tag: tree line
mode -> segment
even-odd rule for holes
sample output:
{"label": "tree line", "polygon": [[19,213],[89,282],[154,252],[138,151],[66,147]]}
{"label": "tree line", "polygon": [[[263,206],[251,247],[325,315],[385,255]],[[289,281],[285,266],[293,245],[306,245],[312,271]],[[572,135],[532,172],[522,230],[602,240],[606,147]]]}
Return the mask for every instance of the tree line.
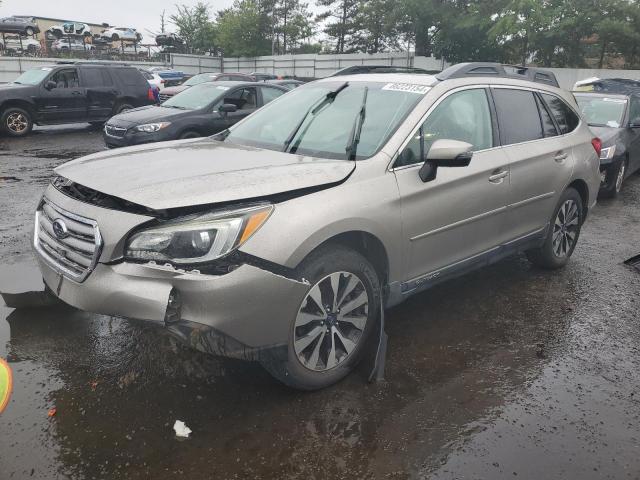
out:
{"label": "tree line", "polygon": [[640,68],[640,3],[635,0],[327,0],[315,0],[313,7],[301,0],[236,0],[230,8],[214,12],[206,2],[191,6],[179,5],[175,14],[170,17],[190,52],[221,54],[228,56],[252,56],[295,53],[375,53],[415,49],[416,55],[433,55],[446,58],[450,62],[473,61],[495,61],[514,64],[531,63],[549,67],[597,67]]}

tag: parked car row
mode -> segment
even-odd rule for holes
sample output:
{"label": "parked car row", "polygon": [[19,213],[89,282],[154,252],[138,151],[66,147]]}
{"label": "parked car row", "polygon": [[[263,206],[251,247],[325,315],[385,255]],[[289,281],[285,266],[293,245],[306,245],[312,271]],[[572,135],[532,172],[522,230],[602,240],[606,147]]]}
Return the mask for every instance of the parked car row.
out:
{"label": "parked car row", "polygon": [[46,32],[47,37],[51,38],[60,39],[67,36],[74,35],[72,36],[99,38],[110,41],[127,41],[138,42],[142,40],[142,36],[135,28],[121,27],[113,27],[107,28],[98,34],[93,34],[90,26],[84,23],[72,22],[68,22],[60,25],[51,26]]}
{"label": "parked car row", "polygon": [[362,73],[325,78],[286,92],[284,87],[264,82],[204,82],[180,92],[160,106],[142,107],[111,118],[104,127],[107,140],[149,138],[171,131],[173,139],[194,116],[222,131],[217,136],[101,152],[59,166],[36,211],[34,245],[47,290],[71,306],[97,313],[152,321],[191,346],[208,353],[260,362],[274,377],[295,388],[313,390],[333,384],[351,372],[366,353],[381,344],[380,312],[429,287],[523,251],[532,263],[546,269],[562,269],[574,253],[582,227],[596,201],[600,180],[601,143],[582,119],[574,95],[559,88],[553,74],[537,69],[473,63],[456,65],[434,76],[420,73]]}

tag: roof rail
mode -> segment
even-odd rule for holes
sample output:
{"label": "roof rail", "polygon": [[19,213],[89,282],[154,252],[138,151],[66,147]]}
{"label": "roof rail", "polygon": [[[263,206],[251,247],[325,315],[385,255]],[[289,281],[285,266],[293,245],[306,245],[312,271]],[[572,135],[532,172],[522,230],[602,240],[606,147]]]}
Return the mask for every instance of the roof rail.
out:
{"label": "roof rail", "polygon": [[424,69],[412,67],[407,67],[387,65],[357,65],[353,66],[345,67],[330,76],[338,76],[360,74],[383,73],[400,73],[423,74],[430,74],[435,73]]}
{"label": "roof rail", "polygon": [[436,75],[437,79],[442,80],[471,77],[492,77],[521,79],[553,86],[559,88],[559,84],[554,74],[550,71],[533,67],[528,67],[485,62],[458,63],[446,69]]}
{"label": "roof rail", "polygon": [[640,95],[640,81],[638,80],[618,78],[613,78],[609,79],[598,79],[588,83],[580,85],[576,90],[576,91],[617,94],[626,95]]}
{"label": "roof rail", "polygon": [[56,62],[56,64],[65,65],[87,65],[120,66],[132,66],[129,64],[124,62],[112,61],[87,60],[86,60],[61,60]]}

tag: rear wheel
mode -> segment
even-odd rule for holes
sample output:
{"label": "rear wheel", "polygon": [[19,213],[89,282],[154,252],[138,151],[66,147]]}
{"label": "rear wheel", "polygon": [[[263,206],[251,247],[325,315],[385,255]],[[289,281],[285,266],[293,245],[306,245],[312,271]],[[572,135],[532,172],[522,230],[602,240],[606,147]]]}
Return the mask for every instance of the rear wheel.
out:
{"label": "rear wheel", "polygon": [[29,36],[31,36],[35,33],[33,28],[31,27],[27,27],[25,30],[25,34]]}
{"label": "rear wheel", "polygon": [[26,135],[33,129],[33,122],[30,113],[22,108],[14,107],[10,107],[4,110],[0,118],[0,122],[3,132],[12,137],[21,137]]}
{"label": "rear wheel", "polygon": [[558,269],[566,265],[574,250],[578,240],[584,217],[582,199],[577,191],[570,187],[563,193],[551,219],[548,233],[543,245],[539,248],[527,252],[527,256],[532,263],[540,267],[548,269]]}
{"label": "rear wheel", "polygon": [[353,370],[362,358],[368,340],[377,320],[381,294],[380,283],[374,268],[361,254],[342,246],[331,245],[314,252],[298,269],[299,276],[309,281],[310,287],[302,300],[295,318],[291,321],[287,358],[280,363],[264,362],[263,366],[279,380],[292,387],[304,390],[317,390],[338,382]]}

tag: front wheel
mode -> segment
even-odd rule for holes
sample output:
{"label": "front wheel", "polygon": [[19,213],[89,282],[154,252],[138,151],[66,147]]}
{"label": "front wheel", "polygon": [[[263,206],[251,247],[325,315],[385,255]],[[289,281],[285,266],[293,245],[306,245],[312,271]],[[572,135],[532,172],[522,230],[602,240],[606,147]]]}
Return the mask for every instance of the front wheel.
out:
{"label": "front wheel", "polygon": [[29,36],[33,36],[35,32],[33,31],[35,30],[31,27],[27,27],[25,30],[25,34]]}
{"label": "front wheel", "polygon": [[134,108],[133,106],[127,103],[123,103],[118,105],[114,108],[114,114],[119,114],[124,112],[128,110],[130,110]]}
{"label": "front wheel", "polygon": [[527,252],[527,256],[532,263],[540,267],[548,269],[557,269],[565,266],[576,247],[584,217],[583,206],[581,196],[575,189],[570,187],[563,193],[551,219],[546,239],[541,247]]}
{"label": "front wheel", "polygon": [[340,245],[330,245],[311,254],[302,264],[298,270],[299,277],[307,280],[310,285],[291,324],[286,359],[279,362],[263,362],[263,366],[279,380],[291,387],[303,390],[317,390],[336,383],[352,371],[361,360],[378,316],[381,294],[380,282],[374,268],[361,254]]}
{"label": "front wheel", "polygon": [[180,136],[179,139],[191,139],[201,137],[201,136],[198,132],[194,131],[185,131],[187,132],[183,132]]}
{"label": "front wheel", "polygon": [[2,114],[0,118],[2,129],[7,135],[14,137],[20,137],[25,136],[33,129],[33,122],[30,113],[22,108],[14,107],[8,107]]}

